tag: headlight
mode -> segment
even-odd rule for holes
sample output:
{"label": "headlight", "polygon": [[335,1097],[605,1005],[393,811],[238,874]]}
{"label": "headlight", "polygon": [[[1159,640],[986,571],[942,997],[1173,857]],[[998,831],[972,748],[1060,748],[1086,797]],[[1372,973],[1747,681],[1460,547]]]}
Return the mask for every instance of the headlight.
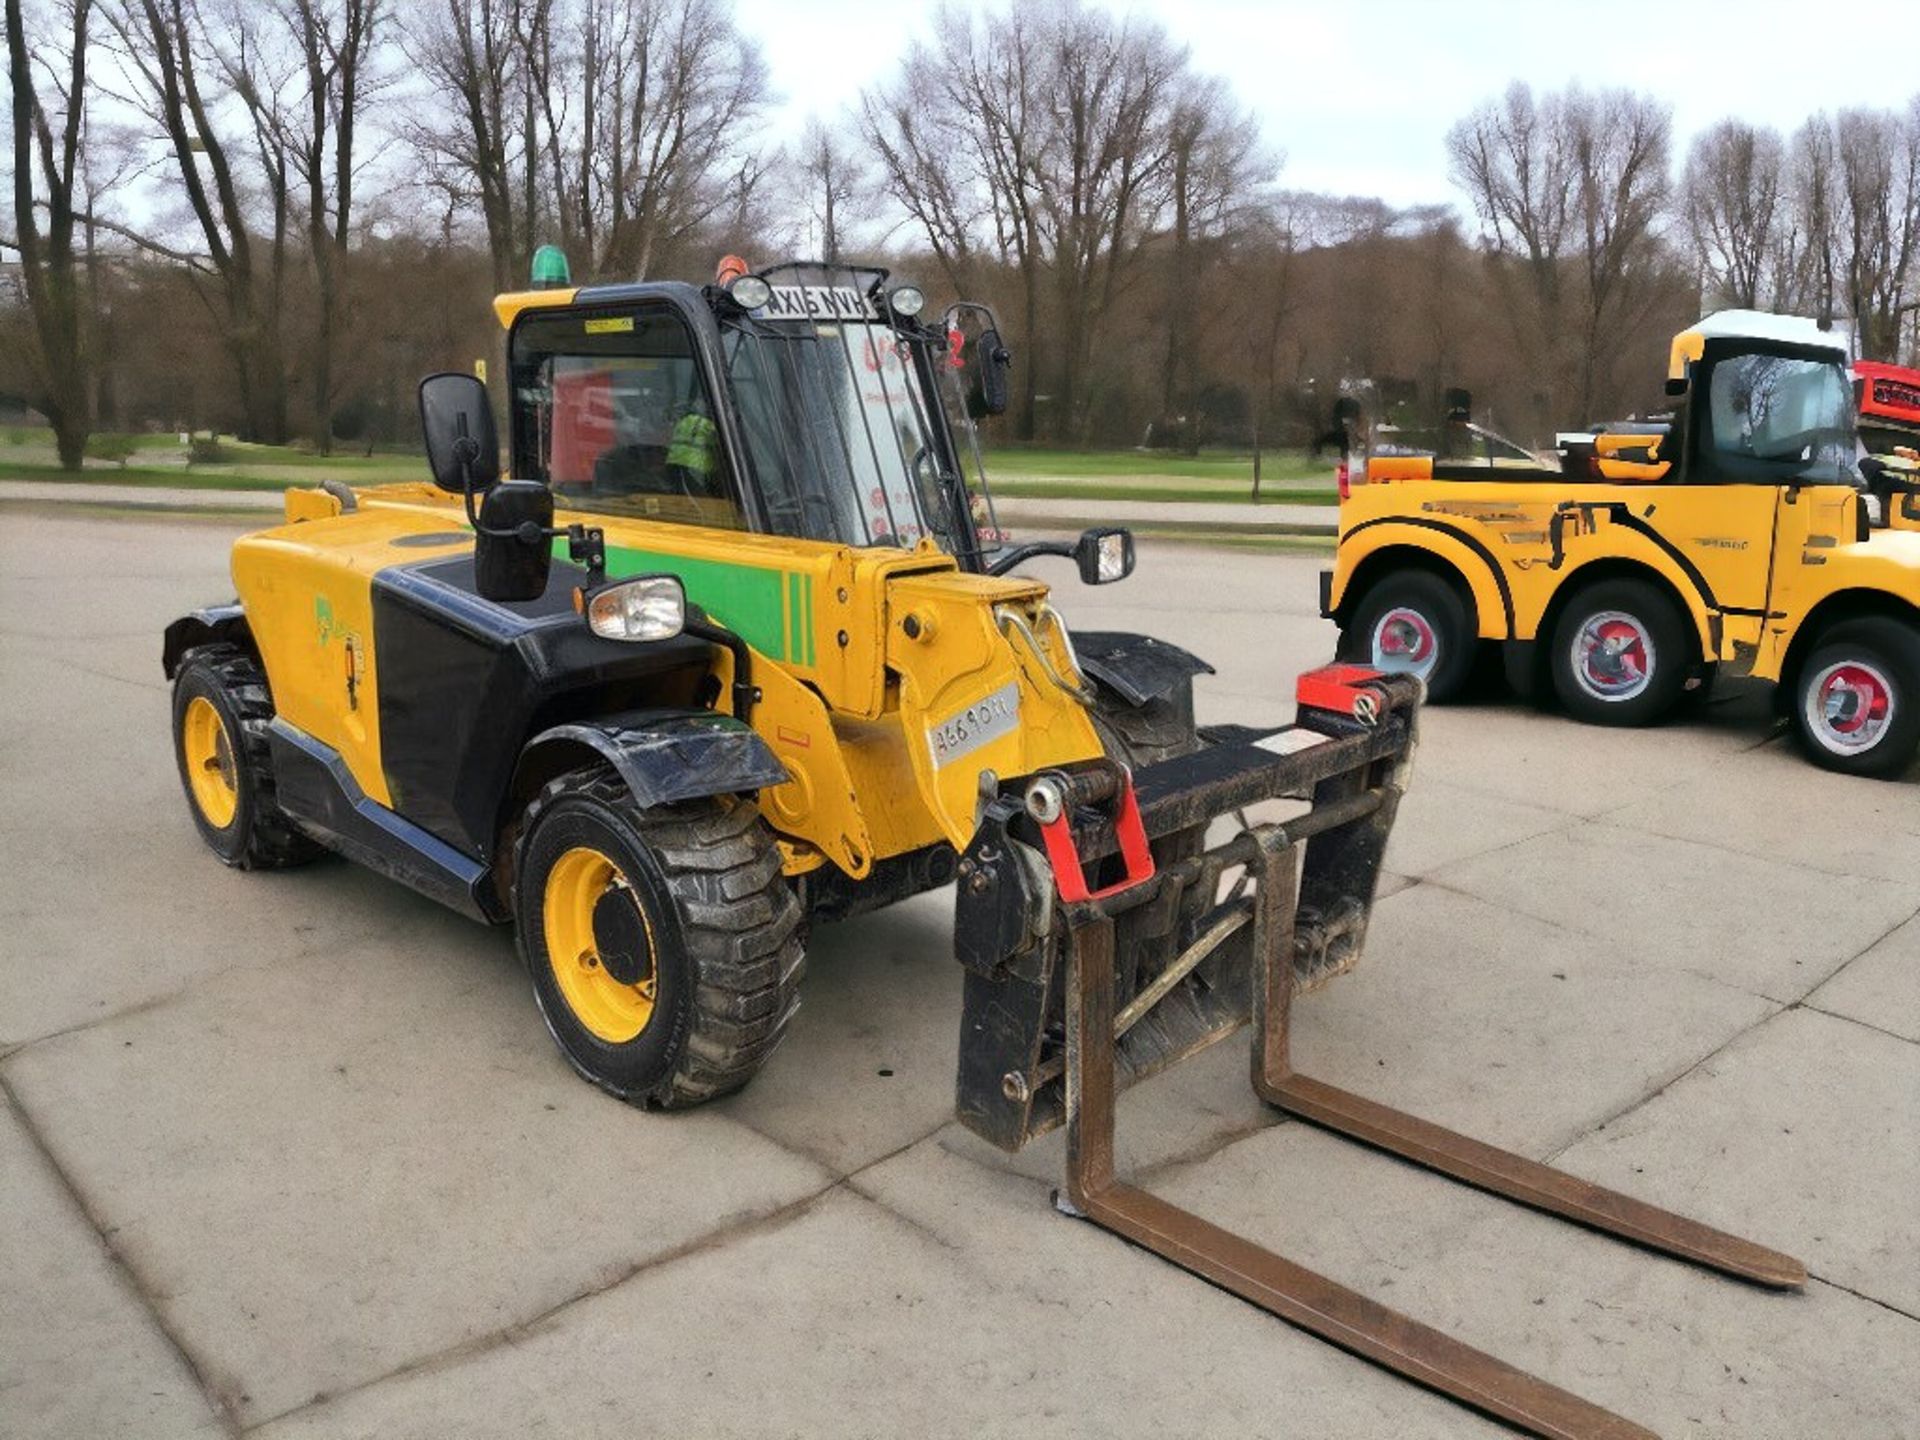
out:
{"label": "headlight", "polygon": [[684,587],[677,576],[657,575],[632,578],[606,586],[589,596],[584,610],[592,632],[604,638],[626,641],[657,641],[671,638],[683,632],[686,616]]}
{"label": "headlight", "polygon": [[888,300],[890,308],[894,314],[903,318],[913,318],[921,312],[925,305],[925,296],[919,288],[909,285],[902,285],[889,292]]}
{"label": "headlight", "polygon": [[728,293],[735,303],[745,310],[752,311],[765,306],[771,299],[772,289],[768,281],[758,275],[748,274],[734,279],[728,287]]}

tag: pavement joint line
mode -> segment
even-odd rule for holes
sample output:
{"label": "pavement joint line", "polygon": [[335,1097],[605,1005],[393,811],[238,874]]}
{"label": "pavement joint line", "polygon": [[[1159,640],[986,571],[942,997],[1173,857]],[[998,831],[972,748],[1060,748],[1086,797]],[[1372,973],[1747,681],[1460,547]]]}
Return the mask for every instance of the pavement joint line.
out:
{"label": "pavement joint line", "polygon": [[835,1190],[847,1185],[843,1176],[773,1210],[703,1234],[642,1261],[603,1283],[561,1300],[534,1315],[464,1341],[413,1358],[387,1372],[329,1391],[318,1392],[308,1400],[257,1420],[237,1433],[245,1434],[394,1381],[492,1353],[532,1335],[570,1309],[607,1293],[642,1275],[695,1255],[720,1248],[737,1237],[776,1232],[801,1219]]}
{"label": "pavement joint line", "polygon": [[344,957],[378,945],[393,943],[391,935],[370,935],[342,946],[309,940],[293,951],[267,960],[243,958],[186,979],[178,987],[118,1009],[39,1035],[0,1044],[0,1067],[30,1048],[65,1038],[114,1022],[135,1018],[188,999],[211,982],[224,980],[238,972],[257,973],[265,969],[307,960],[321,954]]}
{"label": "pavement joint line", "polygon": [[1739,848],[1692,836],[1678,835],[1643,825],[1618,823],[1606,817],[1617,812],[1611,811],[1589,818],[1588,823],[1623,832],[1637,832],[1677,843],[1697,846],[1733,857],[1783,865],[1827,878],[1862,878],[1857,870],[1829,868],[1800,858]]}
{"label": "pavement joint line", "polygon": [[[843,1188],[905,1221],[902,1216],[852,1183],[856,1177],[929,1140],[950,1122],[943,1120],[941,1125],[845,1173],[836,1175],[831,1167],[821,1167],[832,1177],[827,1183],[763,1215],[745,1217],[732,1224],[706,1232],[637,1263],[607,1281],[561,1300],[535,1315],[472,1338],[411,1359],[389,1371],[316,1396],[241,1428],[242,1434],[413,1374],[426,1372],[489,1353],[528,1336],[573,1307],[615,1290],[640,1276],[696,1255],[724,1247],[735,1239],[776,1231],[799,1220],[835,1191]],[[729,1115],[728,1121],[818,1166],[820,1161]]]}
{"label": "pavement joint line", "polygon": [[19,1119],[21,1127],[70,1202],[94,1234],[121,1283],[133,1294],[170,1350],[177,1356],[197,1385],[213,1416],[231,1436],[245,1433],[239,1418],[184,1340],[173,1331],[160,1307],[142,1283],[137,1268],[116,1244],[67,1170],[62,1166],[32,1116],[4,1074],[0,1072],[0,1093]]}
{"label": "pavement joint line", "polygon": [[1920,1323],[1920,1315],[1851,1287],[1809,1272],[1809,1281],[1843,1293],[1888,1311],[1909,1321]]}
{"label": "pavement joint line", "polygon": [[1920,1041],[1864,1020],[1803,1001],[1788,1008],[1802,1009],[1837,1020],[1855,1025],[1909,1045],[1920,1045]]}
{"label": "pavement joint line", "polygon": [[1740,1040],[1794,1008],[1790,1005],[1781,1005],[1728,1037],[1692,1063],[1635,1100],[1629,1102],[1578,1133],[1544,1157],[1544,1163],[1551,1165],[1579,1144],[1646,1106],[1689,1077]]}

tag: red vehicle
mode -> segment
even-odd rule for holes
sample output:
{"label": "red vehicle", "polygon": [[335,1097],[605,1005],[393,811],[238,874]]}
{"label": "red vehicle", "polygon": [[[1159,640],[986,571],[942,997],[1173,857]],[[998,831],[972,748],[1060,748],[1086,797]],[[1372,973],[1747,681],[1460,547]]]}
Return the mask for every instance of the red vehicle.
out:
{"label": "red vehicle", "polygon": [[[1886,463],[1888,473],[1910,483],[1920,479],[1920,370],[1884,362],[1860,360],[1853,364],[1860,441],[1868,454]],[[1893,529],[1920,530],[1920,495],[1903,488],[1889,490],[1884,499],[1886,524]]]}

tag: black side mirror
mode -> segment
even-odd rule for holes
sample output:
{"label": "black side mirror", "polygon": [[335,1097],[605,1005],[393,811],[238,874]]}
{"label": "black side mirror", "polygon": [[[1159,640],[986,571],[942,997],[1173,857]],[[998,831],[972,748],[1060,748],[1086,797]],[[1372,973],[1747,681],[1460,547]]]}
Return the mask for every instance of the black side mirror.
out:
{"label": "black side mirror", "polygon": [[552,556],[551,542],[555,500],[549,487],[534,481],[508,480],[490,486],[481,504],[477,523],[476,564],[476,589],[483,598],[498,601],[527,601],[539,598],[547,588]]}
{"label": "black side mirror", "polygon": [[1117,582],[1128,577],[1135,568],[1135,545],[1130,530],[1123,528],[1090,528],[1082,533],[1073,551],[1083,583],[1094,585]]}
{"label": "black side mirror", "polygon": [[978,359],[976,384],[970,397],[970,409],[975,416],[1004,414],[1008,407],[1010,391],[1009,378],[1012,365],[1012,356],[995,327],[980,332],[974,342]]}
{"label": "black side mirror", "polygon": [[494,485],[499,477],[498,440],[485,384],[475,377],[458,371],[428,375],[419,385],[421,424],[430,469],[436,486],[452,494],[480,494]]}
{"label": "black side mirror", "polygon": [[1670,377],[1665,381],[1664,394],[1668,399],[1677,399],[1685,397],[1689,391],[1689,380],[1682,377]]}

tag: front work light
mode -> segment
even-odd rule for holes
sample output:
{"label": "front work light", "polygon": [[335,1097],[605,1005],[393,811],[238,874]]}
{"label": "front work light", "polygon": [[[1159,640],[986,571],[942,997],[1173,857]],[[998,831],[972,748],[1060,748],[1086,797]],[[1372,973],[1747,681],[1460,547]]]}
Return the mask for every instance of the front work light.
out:
{"label": "front work light", "polygon": [[768,281],[758,275],[747,274],[736,277],[727,287],[727,293],[740,308],[746,311],[758,310],[771,301],[772,289]]}
{"label": "front work light", "polygon": [[604,638],[625,641],[655,641],[673,638],[683,631],[686,619],[686,602],[683,584],[675,575],[645,575],[607,585],[586,598],[585,613],[592,632]]}
{"label": "front work light", "polygon": [[558,246],[547,244],[539,247],[532,258],[531,271],[531,285],[535,290],[565,288],[571,285],[570,266],[563,252]]}
{"label": "front work light", "polygon": [[923,292],[917,287],[910,285],[902,285],[892,290],[888,296],[889,307],[894,314],[902,318],[910,319],[916,316],[925,308],[925,298]]}

